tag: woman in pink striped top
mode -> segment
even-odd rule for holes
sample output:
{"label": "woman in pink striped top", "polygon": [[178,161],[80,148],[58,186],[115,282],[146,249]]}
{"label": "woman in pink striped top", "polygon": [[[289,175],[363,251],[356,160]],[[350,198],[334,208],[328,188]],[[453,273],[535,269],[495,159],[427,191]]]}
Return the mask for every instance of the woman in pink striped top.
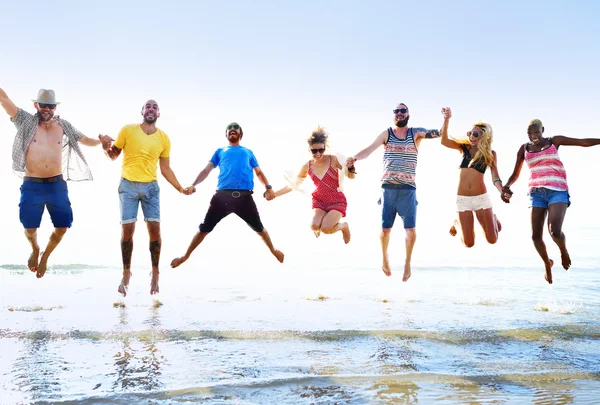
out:
{"label": "woman in pink striped top", "polygon": [[549,257],[543,239],[543,231],[546,214],[548,217],[548,230],[553,240],[560,249],[562,265],[566,271],[571,267],[571,260],[567,250],[565,236],[561,229],[567,208],[570,204],[565,168],[561,161],[557,151],[561,145],[589,147],[600,144],[600,139],[596,138],[577,139],[564,136],[543,137],[544,128],[540,119],[534,119],[529,124],[528,130],[529,142],[521,146],[518,152],[514,171],[503,188],[502,199],[508,203],[512,194],[510,187],[518,179],[524,160],[530,169],[529,190],[531,213],[532,237],[535,248],[544,262],[547,282],[552,284],[552,274],[551,269],[554,263]]}

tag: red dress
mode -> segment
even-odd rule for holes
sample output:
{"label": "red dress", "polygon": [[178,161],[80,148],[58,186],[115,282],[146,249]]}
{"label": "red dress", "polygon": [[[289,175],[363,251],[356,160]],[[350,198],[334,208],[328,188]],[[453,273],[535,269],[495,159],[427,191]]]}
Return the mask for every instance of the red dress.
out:
{"label": "red dress", "polygon": [[312,169],[311,165],[312,161],[309,161],[308,173],[316,186],[316,190],[312,194],[312,209],[318,208],[328,212],[328,211],[335,210],[341,212],[344,218],[346,216],[347,202],[345,195],[340,191],[338,190],[339,184],[338,170],[331,166],[331,157],[329,157],[330,164],[322,179],[316,176]]}

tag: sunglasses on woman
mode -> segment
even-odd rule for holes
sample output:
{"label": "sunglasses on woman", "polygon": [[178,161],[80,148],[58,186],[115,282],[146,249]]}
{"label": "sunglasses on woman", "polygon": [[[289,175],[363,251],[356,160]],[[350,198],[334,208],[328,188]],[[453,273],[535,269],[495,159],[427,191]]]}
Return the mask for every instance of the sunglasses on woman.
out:
{"label": "sunglasses on woman", "polygon": [[470,131],[466,134],[469,136],[472,136],[476,138],[480,137],[479,136],[479,133],[478,132]]}
{"label": "sunglasses on woman", "polygon": [[325,152],[325,148],[312,148],[310,149],[313,155],[318,153],[323,154]]}

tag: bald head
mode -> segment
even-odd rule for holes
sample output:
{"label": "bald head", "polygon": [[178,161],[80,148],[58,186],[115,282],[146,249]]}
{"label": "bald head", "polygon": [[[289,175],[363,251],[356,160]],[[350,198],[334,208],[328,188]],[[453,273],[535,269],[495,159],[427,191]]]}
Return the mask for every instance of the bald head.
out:
{"label": "bald head", "polygon": [[145,123],[150,124],[154,124],[160,116],[159,108],[158,104],[154,99],[150,99],[143,105],[141,113],[143,117]]}

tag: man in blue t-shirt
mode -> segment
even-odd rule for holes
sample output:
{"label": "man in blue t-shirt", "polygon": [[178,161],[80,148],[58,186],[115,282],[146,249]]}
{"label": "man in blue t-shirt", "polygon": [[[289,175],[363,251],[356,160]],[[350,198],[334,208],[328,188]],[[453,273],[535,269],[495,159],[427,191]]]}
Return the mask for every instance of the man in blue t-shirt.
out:
{"label": "man in blue t-shirt", "polygon": [[199,231],[193,238],[184,256],[172,260],[171,267],[177,267],[189,259],[190,255],[195,249],[223,218],[230,214],[234,213],[244,220],[253,230],[259,234],[271,252],[280,262],[284,262],[284,253],[274,248],[269,235],[262,223],[255,203],[252,196],[254,185],[254,172],[266,189],[265,196],[268,200],[274,197],[274,192],[266,177],[260,168],[252,151],[239,144],[243,134],[242,128],[235,122],[226,126],[226,136],[229,142],[229,146],[220,148],[215,152],[207,165],[199,174],[193,184],[188,189],[195,193],[195,186],[205,180],[211,171],[216,167],[220,168],[217,190],[211,200],[210,205],[203,222],[199,225]]}

